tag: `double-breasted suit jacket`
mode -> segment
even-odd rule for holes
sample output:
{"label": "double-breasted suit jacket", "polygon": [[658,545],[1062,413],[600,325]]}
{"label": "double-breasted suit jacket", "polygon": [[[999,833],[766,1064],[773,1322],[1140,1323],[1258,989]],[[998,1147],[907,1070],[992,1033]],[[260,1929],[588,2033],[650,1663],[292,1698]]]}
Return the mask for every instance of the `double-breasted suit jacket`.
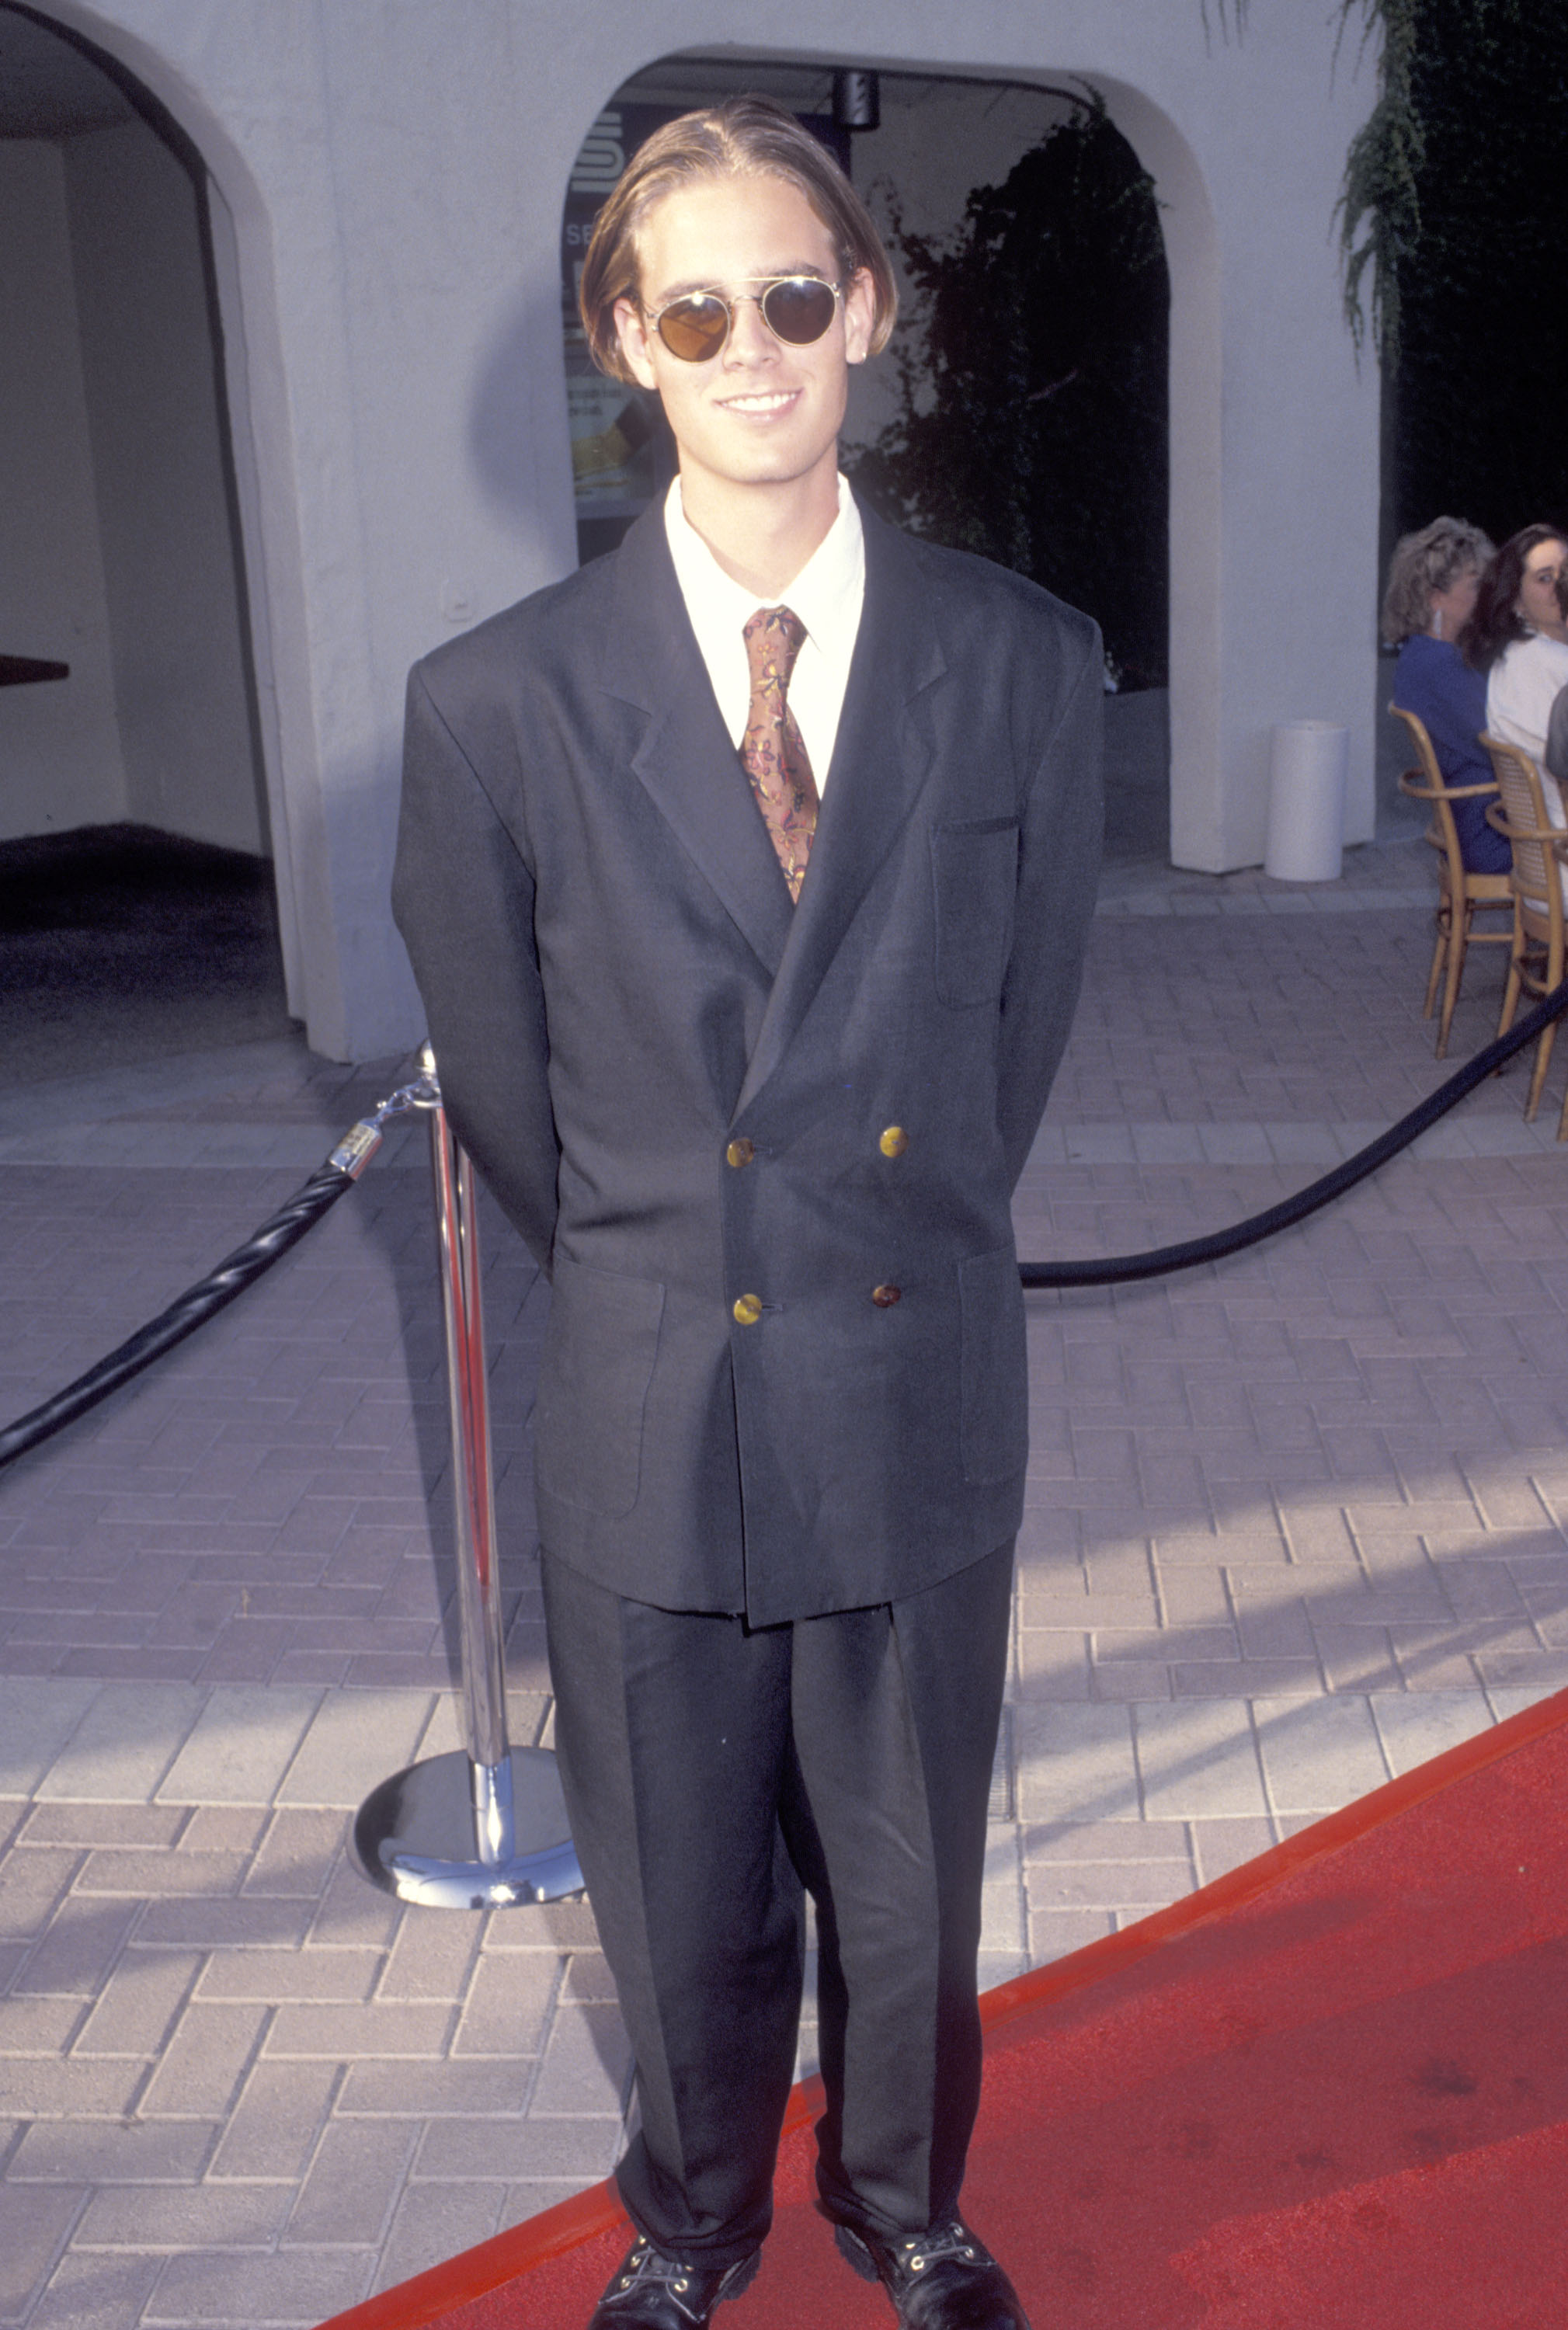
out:
{"label": "double-breasted suit jacket", "polygon": [[393,892],[455,1128],[553,1284],[534,1420],[541,1538],[552,1556],[619,1594],[673,1609],[743,1614],[759,1624],[899,1598],[950,1576],[1002,1544],[1019,1525],[1028,1435],[1025,1325],[1009,1208],[1071,1021],[1100,848],[1100,659],[1094,626],[1034,586],[986,562],[913,541],[866,515],[864,607],[808,874],[795,907],[719,710],[685,611],[656,507],[613,554],[433,652],[411,675],[404,795]]}

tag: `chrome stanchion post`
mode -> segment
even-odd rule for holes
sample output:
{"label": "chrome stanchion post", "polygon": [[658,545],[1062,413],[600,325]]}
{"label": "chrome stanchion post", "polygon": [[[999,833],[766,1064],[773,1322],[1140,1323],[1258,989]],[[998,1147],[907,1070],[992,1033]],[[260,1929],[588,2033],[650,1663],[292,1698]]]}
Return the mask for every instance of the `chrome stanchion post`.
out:
{"label": "chrome stanchion post", "polygon": [[472,1163],[452,1134],[443,1107],[438,1103],[429,1113],[448,1368],[449,1423],[467,1742],[472,1765],[476,1839],[480,1861],[495,1866],[511,1858],[512,1814],[499,1583],[497,1566],[476,1200]]}
{"label": "chrome stanchion post", "polygon": [[361,1807],[354,1828],[354,1855],[371,1881],[405,1899],[430,1906],[511,1906],[561,1898],[583,1885],[569,1834],[554,1757],[547,1750],[509,1747],[475,1182],[471,1161],[451,1132],[440,1097],[433,1057],[428,1045],[420,1054],[421,1088],[417,1104],[429,1110],[447,1359],[466,1750],[425,1760],[382,1783]]}

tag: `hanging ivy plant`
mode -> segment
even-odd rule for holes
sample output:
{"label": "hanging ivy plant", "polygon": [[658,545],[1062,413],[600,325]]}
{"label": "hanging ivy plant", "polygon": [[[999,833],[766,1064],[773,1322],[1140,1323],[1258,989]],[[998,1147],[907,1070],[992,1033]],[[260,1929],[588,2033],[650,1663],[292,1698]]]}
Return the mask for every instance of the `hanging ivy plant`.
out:
{"label": "hanging ivy plant", "polygon": [[[1371,336],[1380,360],[1390,373],[1398,364],[1401,324],[1400,264],[1413,256],[1421,232],[1420,174],[1426,141],[1413,91],[1412,67],[1419,43],[1423,0],[1341,0],[1334,58],[1338,63],[1355,17],[1361,20],[1355,56],[1360,62],[1379,31],[1382,34],[1378,95],[1372,112],[1351,142],[1336,214],[1338,222],[1346,316],[1358,353],[1366,342],[1370,306]],[[1214,0],[1214,17],[1223,39],[1242,39],[1247,22],[1249,0]],[[1209,0],[1199,0],[1205,40],[1213,36]]]}
{"label": "hanging ivy plant", "polygon": [[1401,270],[1415,257],[1422,232],[1420,181],[1427,138],[1414,97],[1413,69],[1418,51],[1424,0],[1341,0],[1339,48],[1355,13],[1363,16],[1358,52],[1364,56],[1376,31],[1383,33],[1378,95],[1372,112],[1351,141],[1337,211],[1346,314],[1358,353],[1365,344],[1368,328],[1363,289],[1370,269],[1370,321],[1373,342],[1386,373],[1396,371],[1400,352],[1402,313]]}

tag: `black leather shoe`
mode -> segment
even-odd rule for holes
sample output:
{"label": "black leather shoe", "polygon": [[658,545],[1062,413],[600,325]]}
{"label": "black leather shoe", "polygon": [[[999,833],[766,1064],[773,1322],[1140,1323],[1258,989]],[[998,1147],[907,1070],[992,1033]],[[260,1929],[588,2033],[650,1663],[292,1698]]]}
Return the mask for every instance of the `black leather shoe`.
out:
{"label": "black leather shoe", "polygon": [[891,2242],[837,2223],[835,2236],[841,2253],[864,2278],[881,2281],[893,2301],[902,2330],[1030,2330],[1024,2309],[1006,2273],[974,2234],[957,2218],[917,2236],[902,2236]]}
{"label": "black leather shoe", "polygon": [[587,2330],[704,2330],[718,2304],[740,2295],[754,2278],[760,2263],[760,2248],[736,2263],[722,2268],[710,2268],[666,2257],[639,2237],[606,2290],[590,2321]]}

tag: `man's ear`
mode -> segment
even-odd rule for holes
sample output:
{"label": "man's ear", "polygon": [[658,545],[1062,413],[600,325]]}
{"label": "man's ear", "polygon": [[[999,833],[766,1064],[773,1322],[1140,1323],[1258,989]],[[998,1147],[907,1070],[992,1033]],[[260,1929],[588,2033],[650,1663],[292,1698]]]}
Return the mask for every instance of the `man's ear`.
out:
{"label": "man's ear", "polygon": [[648,336],[640,308],[629,297],[616,300],[612,312],[621,353],[638,384],[649,391],[656,388],[656,377],[648,350]]}
{"label": "man's ear", "polygon": [[844,299],[845,357],[850,364],[863,363],[868,355],[875,317],[875,295],[874,280],[869,270],[863,268],[856,270],[845,289]]}

